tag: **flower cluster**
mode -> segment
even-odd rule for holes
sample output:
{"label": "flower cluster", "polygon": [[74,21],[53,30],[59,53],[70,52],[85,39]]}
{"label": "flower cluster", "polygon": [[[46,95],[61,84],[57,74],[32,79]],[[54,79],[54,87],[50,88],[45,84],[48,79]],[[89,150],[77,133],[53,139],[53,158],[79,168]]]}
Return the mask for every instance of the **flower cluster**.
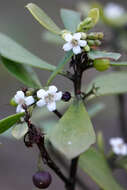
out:
{"label": "flower cluster", "polygon": [[87,45],[87,41],[85,40],[80,39],[82,38],[82,34],[79,32],[74,34],[73,35],[69,33],[67,33],[64,35],[64,39],[66,42],[63,46],[64,51],[68,51],[73,50],[73,53],[76,55],[81,53],[82,51],[82,47],[88,46]]}
{"label": "flower cluster", "polygon": [[123,155],[123,156],[127,155],[127,145],[122,138],[118,137],[114,138],[111,138],[109,142],[112,147],[112,151],[117,155]]}
{"label": "flower cluster", "polygon": [[[38,90],[36,96],[34,100],[34,97],[32,96],[26,96],[24,92],[22,91],[17,91],[16,95],[14,97],[14,101],[16,102],[17,106],[16,111],[17,113],[24,112],[26,111],[23,108],[24,103],[25,105],[30,106],[33,104],[35,104],[39,107],[44,107],[42,106],[46,105],[49,111],[53,111],[56,110],[56,101],[57,101],[61,100],[62,96],[62,92],[57,92],[57,90],[56,86],[50,86],[48,90],[47,91],[43,89]],[[38,100],[35,100],[36,98]]]}

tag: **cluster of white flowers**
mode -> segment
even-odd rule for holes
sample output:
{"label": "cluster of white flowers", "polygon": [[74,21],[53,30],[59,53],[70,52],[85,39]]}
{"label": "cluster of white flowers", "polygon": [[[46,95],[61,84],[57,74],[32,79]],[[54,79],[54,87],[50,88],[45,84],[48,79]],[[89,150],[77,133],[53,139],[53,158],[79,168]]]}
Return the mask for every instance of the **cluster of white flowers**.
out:
{"label": "cluster of white flowers", "polygon": [[53,111],[56,110],[56,101],[57,101],[61,100],[62,96],[62,92],[60,91],[61,92],[57,92],[57,88],[54,86],[50,86],[48,90],[46,91],[42,89],[38,90],[37,92],[37,96],[40,100],[36,103],[38,107],[42,107],[42,106],[46,105],[49,111]]}
{"label": "cluster of white flowers", "polygon": [[104,14],[107,18],[112,19],[116,19],[122,16],[125,12],[124,8],[119,5],[115,3],[108,3],[104,9]]}
{"label": "cluster of white flowers", "polygon": [[[42,89],[38,90],[37,93],[37,98],[39,99],[36,104],[38,107],[42,107],[42,106],[46,105],[49,111],[53,111],[56,110],[56,101],[57,101],[61,100],[62,96],[62,92],[57,92],[57,90],[56,86],[50,86],[48,90],[47,91]],[[25,105],[29,106],[36,102],[35,101],[33,97],[34,96],[30,96],[26,97],[24,92],[22,91],[17,91],[16,95],[14,96],[14,100],[17,104],[16,112],[18,113],[22,112],[26,112],[25,111],[22,106],[23,106],[24,103]]]}
{"label": "cluster of white flowers", "polygon": [[64,35],[64,39],[67,43],[66,42],[63,46],[64,51],[68,51],[73,50],[73,53],[76,55],[81,53],[82,52],[82,48],[80,47],[85,47],[87,45],[87,41],[85,40],[83,40],[81,39],[82,35],[79,31],[79,33],[76,33],[72,35],[73,34],[67,33]]}
{"label": "cluster of white flowers", "polygon": [[111,138],[109,142],[112,147],[112,151],[117,155],[123,155],[123,156],[127,155],[127,145],[122,138],[118,137],[114,138]]}
{"label": "cluster of white flowers", "polygon": [[33,97],[34,96],[30,96],[26,97],[23,91],[17,91],[16,95],[14,97],[15,102],[18,104],[16,110],[17,113],[24,112],[25,112],[25,111],[22,106],[24,104],[26,104],[28,106],[32,105],[35,101]]}

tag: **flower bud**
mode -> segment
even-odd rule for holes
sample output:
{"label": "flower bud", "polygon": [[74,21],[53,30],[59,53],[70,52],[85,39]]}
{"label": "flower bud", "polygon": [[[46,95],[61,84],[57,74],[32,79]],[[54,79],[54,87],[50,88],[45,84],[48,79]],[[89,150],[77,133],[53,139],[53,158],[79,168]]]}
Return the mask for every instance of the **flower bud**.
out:
{"label": "flower bud", "polygon": [[81,32],[81,38],[82,40],[86,40],[87,36],[87,34],[83,32]]}
{"label": "flower bud", "polygon": [[93,40],[102,40],[104,36],[105,35],[101,32],[93,32],[87,35],[87,37],[88,39]]}
{"label": "flower bud", "polygon": [[95,40],[95,44],[96,46],[100,46],[101,45],[101,41],[99,40]]}
{"label": "flower bud", "polygon": [[104,71],[109,69],[110,67],[110,63],[109,59],[98,59],[94,60],[94,61],[93,65],[96,70],[100,71]]}
{"label": "flower bud", "polygon": [[91,46],[95,46],[95,40],[87,40],[88,45]]}
{"label": "flower bud", "polygon": [[88,45],[87,44],[84,48],[85,51],[88,52],[90,51],[90,46]]}
{"label": "flower bud", "polygon": [[10,102],[10,105],[16,107],[17,105],[17,104],[14,99],[13,97]]}
{"label": "flower bud", "polygon": [[62,100],[66,102],[70,100],[71,98],[71,93],[69,92],[64,92],[62,96]]}
{"label": "flower bud", "polygon": [[33,182],[36,187],[40,189],[43,189],[48,188],[48,187],[51,183],[52,179],[50,174],[48,173],[50,172],[42,171],[38,171],[40,172],[36,172],[33,176]]}
{"label": "flower bud", "polygon": [[92,22],[92,18],[90,17],[88,17],[80,23],[77,28],[77,31],[80,32],[81,32],[85,29],[89,28],[89,26]]}

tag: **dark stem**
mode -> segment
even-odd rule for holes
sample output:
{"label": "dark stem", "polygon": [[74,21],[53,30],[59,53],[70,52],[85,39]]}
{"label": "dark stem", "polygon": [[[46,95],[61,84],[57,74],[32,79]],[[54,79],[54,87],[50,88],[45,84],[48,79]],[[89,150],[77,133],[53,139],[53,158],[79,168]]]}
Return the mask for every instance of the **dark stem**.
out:
{"label": "dark stem", "polygon": [[62,117],[62,115],[58,110],[54,110],[56,111],[52,111],[58,116],[56,117],[60,118]]}
{"label": "dark stem", "polygon": [[46,149],[45,148],[44,144],[44,140],[42,137],[39,143],[37,143],[37,145],[40,151],[42,159],[44,162],[46,164],[55,172],[66,185],[68,185],[71,183],[69,181],[63,174],[57,166],[52,160],[49,155]]}
{"label": "dark stem", "polygon": [[79,157],[77,157],[73,159],[72,158],[70,170],[69,181],[71,182],[69,186],[67,186],[67,190],[74,190],[75,188],[76,180],[76,176],[78,164]]}

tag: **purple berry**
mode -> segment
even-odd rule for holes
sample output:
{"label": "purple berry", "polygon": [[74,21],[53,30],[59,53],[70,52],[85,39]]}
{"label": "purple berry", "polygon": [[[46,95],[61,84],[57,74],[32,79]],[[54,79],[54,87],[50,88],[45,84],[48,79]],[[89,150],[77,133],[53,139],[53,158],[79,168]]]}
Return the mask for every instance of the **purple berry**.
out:
{"label": "purple berry", "polygon": [[35,186],[41,189],[44,189],[48,187],[51,183],[52,179],[50,174],[48,173],[50,172],[43,171],[39,171],[41,172],[36,172],[33,176],[33,182]]}
{"label": "purple berry", "polygon": [[62,100],[66,102],[70,100],[71,98],[71,93],[69,92],[64,92],[62,96]]}

